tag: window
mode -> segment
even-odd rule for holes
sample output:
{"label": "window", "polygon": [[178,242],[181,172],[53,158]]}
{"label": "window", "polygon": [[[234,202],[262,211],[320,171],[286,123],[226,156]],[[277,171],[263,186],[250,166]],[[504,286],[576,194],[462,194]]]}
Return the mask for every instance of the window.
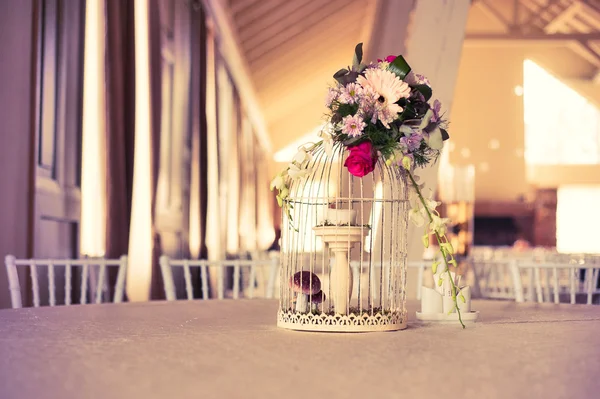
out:
{"label": "window", "polygon": [[527,164],[542,165],[600,164],[600,110],[581,95],[539,66],[530,60],[524,60],[524,108],[525,130],[525,159]]}
{"label": "window", "polygon": [[600,253],[600,242],[598,239],[597,230],[600,223],[600,213],[598,213],[597,208],[600,201],[600,186],[594,185],[584,185],[580,186],[570,185],[559,187],[557,194],[557,251],[565,253]]}

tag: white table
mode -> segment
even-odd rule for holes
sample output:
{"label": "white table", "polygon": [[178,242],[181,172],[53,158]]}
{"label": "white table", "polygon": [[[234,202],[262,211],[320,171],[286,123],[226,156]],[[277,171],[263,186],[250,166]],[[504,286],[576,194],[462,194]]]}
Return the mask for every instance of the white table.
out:
{"label": "white table", "polygon": [[[406,331],[387,333],[344,334],[296,332],[278,329],[275,325],[277,302],[264,300],[165,302],[94,305],[0,311],[0,398],[149,398],[276,398],[280,399],[385,398],[598,398],[600,394],[600,306],[515,304],[510,302],[474,301],[473,308],[481,311],[480,321],[464,330],[457,325],[423,326],[413,322]],[[409,311],[413,320],[418,303],[409,302]]]}

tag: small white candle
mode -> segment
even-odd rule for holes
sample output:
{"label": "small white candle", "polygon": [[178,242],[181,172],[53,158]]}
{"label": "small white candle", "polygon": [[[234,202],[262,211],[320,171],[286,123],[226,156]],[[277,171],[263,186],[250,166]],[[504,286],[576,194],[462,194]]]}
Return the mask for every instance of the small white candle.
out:
{"label": "small white candle", "polygon": [[[471,312],[471,295],[470,288],[469,286],[465,286],[460,289],[459,294],[457,300],[459,310],[466,313]],[[460,297],[461,292],[463,296],[465,300],[464,303]]]}
{"label": "small white candle", "polygon": [[451,281],[447,278],[442,277],[443,281],[442,288],[443,286],[443,291],[442,304],[444,314],[456,312],[455,304],[452,295],[452,286]]}
{"label": "small white candle", "polygon": [[421,293],[421,313],[426,314],[433,314],[442,313],[443,309],[442,304],[442,296],[434,289],[423,286]]}

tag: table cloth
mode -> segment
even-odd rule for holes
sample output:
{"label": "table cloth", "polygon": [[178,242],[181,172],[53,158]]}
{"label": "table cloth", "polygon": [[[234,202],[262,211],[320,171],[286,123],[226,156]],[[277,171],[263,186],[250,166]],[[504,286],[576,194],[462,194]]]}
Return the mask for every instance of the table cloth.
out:
{"label": "table cloth", "polygon": [[275,326],[277,303],[271,300],[151,302],[0,310],[0,398],[262,398],[295,399],[320,398],[598,398],[600,394],[600,306],[516,303],[501,301],[473,301],[472,308],[481,312],[479,321],[463,330],[458,324],[420,325],[414,315],[419,305],[417,301],[408,301],[409,328],[397,332],[352,334],[297,332],[279,329]]}

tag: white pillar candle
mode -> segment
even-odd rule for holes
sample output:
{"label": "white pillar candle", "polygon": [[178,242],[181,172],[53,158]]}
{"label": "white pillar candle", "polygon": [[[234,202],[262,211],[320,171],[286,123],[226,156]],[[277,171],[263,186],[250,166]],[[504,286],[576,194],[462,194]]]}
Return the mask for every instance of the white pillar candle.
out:
{"label": "white pillar candle", "polygon": [[442,296],[434,289],[423,286],[421,293],[421,313],[426,314],[435,314],[442,313],[443,309],[442,304]]}
{"label": "white pillar candle", "polygon": [[[466,313],[471,312],[471,291],[469,286],[465,286],[460,289],[457,300],[458,304],[458,307],[460,311]],[[459,295],[462,294],[465,300],[464,303],[462,300]]]}
{"label": "white pillar candle", "polygon": [[[444,293],[444,285],[439,283],[439,280],[446,281],[448,278],[448,273],[447,271],[443,271],[445,266],[443,265],[439,265],[438,268],[437,273],[433,275],[434,282],[434,286],[437,292],[441,294],[442,296]],[[454,272],[450,272],[451,277],[455,282],[455,274]]]}
{"label": "white pillar candle", "polygon": [[456,312],[455,304],[452,295],[452,284],[448,277],[446,272],[445,279],[442,275],[443,285],[442,283],[443,290],[442,305],[444,314],[452,313]]}

